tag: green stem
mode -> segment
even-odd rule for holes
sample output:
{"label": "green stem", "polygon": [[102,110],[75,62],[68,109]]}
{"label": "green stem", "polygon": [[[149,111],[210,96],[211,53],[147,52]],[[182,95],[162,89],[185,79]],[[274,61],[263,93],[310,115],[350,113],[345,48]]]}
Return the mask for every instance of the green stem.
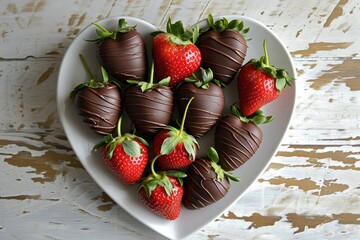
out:
{"label": "green stem", "polygon": [[265,63],[268,67],[269,63],[269,60],[267,51],[266,46],[266,41],[264,38],[263,46],[265,59]]}
{"label": "green stem", "polygon": [[79,54],[80,59],[86,71],[89,75],[91,79],[94,79],[94,76],[91,71],[89,66],[86,61],[83,55],[81,54]]}
{"label": "green stem", "polygon": [[194,98],[193,96],[188,102],[184,112],[181,125],[180,129],[179,136],[182,136],[184,130],[184,126],[187,113],[188,109],[190,105],[190,104]]}
{"label": "green stem", "polygon": [[103,78],[103,82],[104,84],[108,83],[109,79],[108,75],[105,69],[106,68],[101,67],[101,70]]}
{"label": "green stem", "polygon": [[118,137],[121,137],[122,136],[121,129],[122,120],[122,116],[121,115],[118,121],[117,127],[117,131]]}
{"label": "green stem", "polygon": [[159,156],[160,158],[161,154],[159,154],[153,158],[151,164],[151,171],[154,177],[154,178],[159,179],[161,176],[155,172],[154,165],[155,162],[158,158]]}
{"label": "green stem", "polygon": [[154,62],[152,62],[150,74],[149,85],[152,86],[153,84],[154,69]]}
{"label": "green stem", "polygon": [[96,22],[93,22],[92,24],[99,28],[104,32],[110,33],[109,32],[106,28],[105,28]]}

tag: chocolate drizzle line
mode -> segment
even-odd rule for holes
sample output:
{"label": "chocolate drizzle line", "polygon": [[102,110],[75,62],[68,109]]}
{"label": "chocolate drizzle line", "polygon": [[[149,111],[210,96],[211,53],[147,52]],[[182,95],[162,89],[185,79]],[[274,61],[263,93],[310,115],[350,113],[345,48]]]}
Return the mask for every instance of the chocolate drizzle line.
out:
{"label": "chocolate drizzle line", "polygon": [[239,70],[246,56],[247,48],[246,39],[239,33],[232,30],[225,30],[221,33],[212,31],[205,33],[200,36],[198,45],[202,55],[202,61],[201,66],[204,68],[211,68],[214,73],[214,78],[219,80],[228,85],[235,76]]}
{"label": "chocolate drizzle line", "polygon": [[111,39],[104,39],[99,45],[97,51],[97,57],[100,63],[107,71],[110,75],[116,78],[121,81],[132,80],[136,80],[141,81],[146,79],[147,71],[147,59],[145,43],[140,33],[135,30],[125,33],[118,33],[115,40]]}
{"label": "chocolate drizzle line", "polygon": [[96,133],[102,135],[107,135],[113,132],[117,125],[118,120],[120,115],[121,105],[121,98],[120,93],[117,86],[110,83],[101,88],[94,88],[86,87],[77,93],[74,99],[75,105],[77,106],[79,115],[82,116],[84,122]]}
{"label": "chocolate drizzle line", "polygon": [[225,99],[223,91],[220,87],[213,83],[210,83],[208,89],[197,88],[194,84],[190,83],[186,83],[179,88],[176,94],[177,102],[181,116],[185,109],[186,104],[191,97],[195,96],[193,101],[189,108],[186,121],[185,126],[187,132],[195,137],[202,137],[211,129],[221,116],[223,110],[224,104]]}
{"label": "chocolate drizzle line", "polygon": [[230,187],[228,179],[224,178],[221,182],[217,179],[217,175],[212,167],[210,163],[210,159],[206,158],[198,158],[195,162],[191,164],[188,170],[184,185],[184,189],[183,204],[186,208],[191,209],[199,209],[214,203],[218,201],[224,197],[227,193]]}
{"label": "chocolate drizzle line", "polygon": [[169,124],[173,110],[174,103],[173,102],[173,94],[172,90],[168,87],[164,86],[160,86],[142,93],[140,87],[136,85],[137,86],[130,86],[126,91],[124,95],[124,106],[126,111],[136,128],[136,130],[142,133],[154,134],[155,133]]}
{"label": "chocolate drizzle line", "polygon": [[235,170],[251,158],[259,147],[261,143],[262,139],[262,133],[261,129],[254,124],[250,123],[244,123],[240,121],[237,117],[230,115],[224,117],[219,123],[216,128],[215,135],[215,147],[217,150],[220,158],[219,163],[224,170],[228,171]]}

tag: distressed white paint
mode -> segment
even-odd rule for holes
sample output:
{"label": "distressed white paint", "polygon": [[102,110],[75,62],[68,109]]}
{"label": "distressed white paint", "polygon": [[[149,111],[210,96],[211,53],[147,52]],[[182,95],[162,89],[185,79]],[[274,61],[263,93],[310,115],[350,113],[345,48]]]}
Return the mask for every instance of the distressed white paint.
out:
{"label": "distressed white paint", "polygon": [[[288,214],[321,217],[342,213],[360,215],[359,195],[360,105],[359,84],[349,86],[351,80],[360,81],[358,71],[348,60],[359,61],[360,40],[359,1],[316,0],[292,1],[217,1],[213,0],[181,1],[160,0],[136,1],[81,1],[5,0],[0,2],[0,144],[0,239],[162,239],[159,235],[153,232],[108,200],[102,200],[103,192],[82,168],[67,165],[70,157],[75,161],[74,154],[66,140],[57,116],[55,99],[57,76],[62,56],[78,32],[93,21],[107,16],[124,15],[139,17],[163,29],[167,19],[182,20],[186,26],[206,17],[208,13],[245,15],[261,21],[278,34],[294,57],[294,63],[299,74],[297,81],[298,92],[296,111],[288,133],[270,167],[239,201],[221,217],[188,238],[191,239],[356,239],[360,228],[359,219],[347,224],[335,221],[325,221],[313,228],[307,227],[301,232],[288,218]],[[50,152],[64,157],[65,162],[55,161],[50,167],[58,171],[55,180],[42,183],[34,181],[35,177],[44,178],[45,171],[37,173],[33,165],[25,166],[13,166],[6,161],[15,155],[24,154],[29,156],[28,161],[35,161]],[[243,217],[249,217],[255,214],[279,217],[278,221],[263,227],[253,227],[257,222],[245,221]],[[326,183],[337,184],[346,188],[323,195],[319,194],[326,187]],[[304,190],[306,182],[299,187],[291,183],[307,179],[319,188]],[[271,180],[283,178],[284,184],[276,184]],[[327,74],[331,74],[327,83],[322,77]],[[336,66],[351,66],[338,70]],[[229,220],[231,213],[237,217]],[[107,205],[106,212],[100,208]]]}

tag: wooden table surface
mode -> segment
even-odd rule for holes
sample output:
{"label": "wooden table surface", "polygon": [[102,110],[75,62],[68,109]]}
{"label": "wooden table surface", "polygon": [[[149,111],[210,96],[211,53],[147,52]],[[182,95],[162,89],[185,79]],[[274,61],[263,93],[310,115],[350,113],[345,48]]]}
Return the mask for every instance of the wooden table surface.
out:
{"label": "wooden table surface", "polygon": [[69,45],[81,30],[93,21],[111,16],[124,15],[138,17],[164,29],[167,19],[182,20],[186,26],[203,19],[209,14],[237,14],[251,17],[265,24],[280,37],[291,54],[298,74],[296,110],[288,132],[279,149],[268,168],[235,205],[218,218],[192,235],[187,239],[358,239],[360,230],[360,80],[360,0],[309,0],[289,1],[275,0],[267,1],[255,0],[231,1],[197,0],[98,1],[2,0],[0,4],[0,156],[0,239],[162,239],[162,237],[136,220],[113,202],[92,179],[79,162],[70,146],[60,123],[56,106],[56,94],[57,76],[62,58]]}

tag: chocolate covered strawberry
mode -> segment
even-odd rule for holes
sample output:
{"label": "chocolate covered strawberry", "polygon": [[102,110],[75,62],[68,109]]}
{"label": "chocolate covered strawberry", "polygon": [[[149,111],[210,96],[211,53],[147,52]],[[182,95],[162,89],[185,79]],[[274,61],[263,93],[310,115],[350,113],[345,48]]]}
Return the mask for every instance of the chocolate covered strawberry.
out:
{"label": "chocolate covered strawberry", "polygon": [[169,126],[159,131],[156,135],[153,141],[153,149],[155,155],[160,155],[157,161],[158,166],[162,170],[179,169],[187,166],[191,164],[195,159],[197,153],[199,149],[198,143],[194,137],[186,132],[184,128],[185,119],[186,119],[187,110],[193,98],[191,98],[188,103],[184,112],[180,129],[174,128],[176,127]]}
{"label": "chocolate covered strawberry", "polygon": [[92,80],[77,85],[69,95],[69,96],[74,102],[78,110],[78,114],[82,117],[83,121],[96,133],[102,135],[107,135],[113,132],[117,125],[121,109],[121,97],[119,88],[116,84],[109,82],[108,75],[104,68],[101,68],[103,77],[102,81],[96,81],[90,69],[82,55],[79,56],[86,70],[90,76]]}
{"label": "chocolate covered strawberry", "polygon": [[130,79],[141,81],[146,79],[147,71],[147,56],[145,43],[140,33],[136,30],[136,26],[128,26],[125,19],[121,18],[118,22],[118,28],[113,31],[109,31],[105,28],[96,22],[92,24],[99,28],[96,31],[100,38],[93,40],[87,40],[89,41],[97,43],[97,49],[96,56],[100,63],[107,71],[110,75],[121,81],[125,81]]}
{"label": "chocolate covered strawberry", "polygon": [[224,94],[219,82],[213,78],[213,74],[210,68],[205,70],[201,68],[201,76],[199,79],[195,74],[191,77],[186,79],[186,83],[181,84],[177,89],[176,94],[176,100],[180,115],[183,115],[188,101],[193,97],[195,97],[188,110],[185,124],[185,128],[187,132],[195,137],[202,137],[211,129],[221,116],[223,110],[225,98]]}
{"label": "chocolate covered strawberry", "polygon": [[182,178],[186,177],[185,173],[179,171],[155,172],[154,167],[154,163],[158,156],[157,156],[152,160],[151,167],[151,174],[144,179],[139,187],[138,192],[140,198],[144,204],[146,206],[151,210],[157,214],[169,220],[175,220],[179,216],[181,207],[181,203],[184,191],[183,183]]}
{"label": "chocolate covered strawberry", "polygon": [[230,188],[230,180],[239,181],[239,178],[235,177],[229,173],[223,170],[219,164],[218,166],[219,157],[215,149],[211,147],[208,152],[207,157],[197,158],[194,163],[191,164],[187,172],[187,176],[184,183],[184,190],[183,203],[186,208],[191,209],[197,209],[205,207],[214,203],[218,201],[224,197],[228,192]]}
{"label": "chocolate covered strawberry", "polygon": [[238,84],[239,104],[240,112],[246,116],[251,115],[263,106],[277,98],[281,93],[281,92],[287,85],[291,85],[292,78],[286,70],[278,68],[270,64],[266,47],[266,41],[264,40],[263,45],[264,55],[258,60],[253,59],[243,66],[238,75]]}
{"label": "chocolate covered strawberry", "polygon": [[201,58],[200,50],[194,45],[197,39],[199,29],[197,25],[195,28],[189,28],[185,30],[180,20],[174,24],[172,24],[169,18],[167,25],[167,32],[157,32],[152,35],[156,35],[153,40],[153,56],[155,64],[155,75],[157,80],[160,80],[170,76],[170,81],[169,86],[172,87],[176,85],[187,77],[192,75],[198,68],[200,66]]}
{"label": "chocolate covered strawberry", "polygon": [[161,129],[165,128],[169,124],[173,111],[174,101],[173,93],[170,87],[168,87],[170,79],[169,77],[162,80],[158,83],[153,83],[154,64],[152,64],[151,72],[149,82],[127,81],[132,84],[133,84],[126,89],[124,95],[124,107],[137,131],[147,136],[151,136],[156,133]]}
{"label": "chocolate covered strawberry", "polygon": [[256,125],[268,123],[273,120],[273,116],[264,116],[261,110],[256,111],[253,115],[247,117],[241,114],[237,108],[232,104],[231,109],[232,115],[226,115],[220,120],[216,127],[215,134],[215,147],[218,152],[220,161],[219,163],[225,171],[229,171],[237,169],[252,157],[256,152],[261,144],[263,135],[261,129]]}
{"label": "chocolate covered strawberry", "polygon": [[202,58],[201,66],[204,68],[211,68],[214,73],[214,78],[219,80],[227,86],[235,77],[241,67],[246,55],[248,47],[244,36],[249,30],[249,28],[244,29],[243,22],[237,19],[235,19],[229,22],[225,17],[215,21],[210,13],[208,19],[208,25],[206,28],[202,29],[197,44],[201,52]]}
{"label": "chocolate covered strawberry", "polygon": [[102,158],[104,163],[111,172],[119,179],[124,183],[129,185],[137,183],[141,178],[147,164],[148,163],[149,147],[148,143],[143,139],[133,134],[128,133],[122,134],[121,131],[121,125],[122,119],[120,116],[119,122],[117,128],[117,136],[113,137],[111,134],[106,137],[99,143],[94,146],[94,150],[102,148]]}

